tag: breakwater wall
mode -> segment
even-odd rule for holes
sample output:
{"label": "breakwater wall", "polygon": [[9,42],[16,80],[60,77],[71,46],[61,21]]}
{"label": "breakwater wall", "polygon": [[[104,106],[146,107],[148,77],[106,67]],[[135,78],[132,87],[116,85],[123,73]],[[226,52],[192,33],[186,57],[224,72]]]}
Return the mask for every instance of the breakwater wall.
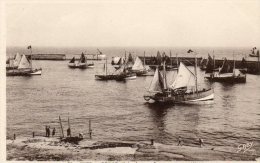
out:
{"label": "breakwater wall", "polygon": [[32,54],[32,59],[35,60],[66,60],[66,55],[64,54]]}
{"label": "breakwater wall", "polygon": [[[193,57],[172,57],[166,60],[166,65],[171,65],[176,66],[177,64],[177,62],[182,62],[186,65],[189,66],[193,66],[195,63],[195,58]],[[255,74],[260,74],[260,61],[246,61],[246,66],[248,70],[248,73]],[[157,63],[156,59],[153,57],[145,57],[145,64],[148,65],[156,65]],[[234,62],[235,62],[235,67],[239,69],[240,68],[242,68],[242,60],[229,60],[227,61]],[[223,63],[223,59],[215,59],[215,68],[220,67],[221,67]],[[197,57],[197,64],[199,67],[202,59],[202,57],[199,57],[198,59]],[[143,61],[144,61],[144,57],[143,56],[139,56],[139,58]]]}

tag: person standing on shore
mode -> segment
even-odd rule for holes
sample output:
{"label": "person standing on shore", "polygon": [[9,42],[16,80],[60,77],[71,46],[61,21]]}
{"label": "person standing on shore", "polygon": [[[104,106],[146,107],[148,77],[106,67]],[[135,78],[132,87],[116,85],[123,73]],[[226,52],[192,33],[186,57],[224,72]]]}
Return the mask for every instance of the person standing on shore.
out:
{"label": "person standing on shore", "polygon": [[48,126],[48,131],[47,129],[48,133],[48,137],[50,137],[50,126]]}
{"label": "person standing on shore", "polygon": [[46,137],[48,137],[48,126],[46,124],[45,129],[46,133]]}
{"label": "person standing on shore", "polygon": [[67,130],[67,136],[70,137],[71,137],[71,131],[70,126]]}
{"label": "person standing on shore", "polygon": [[52,134],[52,138],[55,134],[56,130],[57,129],[53,128]]}
{"label": "person standing on shore", "polygon": [[178,138],[178,145],[176,146],[182,146],[182,140],[180,136]]}

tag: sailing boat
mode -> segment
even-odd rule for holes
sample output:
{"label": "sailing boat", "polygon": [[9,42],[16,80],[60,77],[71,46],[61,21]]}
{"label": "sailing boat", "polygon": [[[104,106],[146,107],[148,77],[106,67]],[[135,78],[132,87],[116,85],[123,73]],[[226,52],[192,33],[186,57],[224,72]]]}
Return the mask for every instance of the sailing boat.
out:
{"label": "sailing boat", "polygon": [[259,54],[259,50],[257,50],[256,54],[255,51],[257,48],[255,47],[251,50],[251,54],[248,55],[251,57],[260,57]]}
{"label": "sailing boat", "polygon": [[241,62],[239,71],[243,73],[247,73],[247,62],[245,58],[243,57]]}
{"label": "sailing boat", "polygon": [[87,63],[84,53],[82,53],[80,58],[78,62],[76,63],[75,57],[72,58],[68,64],[69,67],[71,68],[75,68],[86,69],[88,67],[94,67],[94,63],[88,64]]}
{"label": "sailing boat", "polygon": [[[22,55],[21,61],[20,61],[17,69],[7,70],[6,75],[9,76],[26,76],[37,75],[41,75],[42,70],[41,68],[39,69],[33,69],[32,66],[32,60],[30,60],[24,55]],[[30,57],[31,59],[31,56]]]}
{"label": "sailing boat", "polygon": [[192,103],[204,101],[210,101],[214,99],[214,94],[212,89],[200,89],[199,91],[197,84],[197,78],[181,61],[180,64],[178,68],[178,73],[173,83],[169,86],[168,86],[166,81],[165,66],[165,62],[164,65],[163,72],[160,72],[159,68],[157,67],[156,71],[148,91],[151,95],[145,95],[144,98],[147,102],[148,101],[152,100],[156,102],[169,103]]}
{"label": "sailing boat", "polygon": [[118,69],[123,65],[123,61],[124,62],[122,57],[112,57],[111,65],[116,69]]}
{"label": "sailing boat", "polygon": [[95,75],[95,78],[98,80],[127,80],[136,79],[136,74],[128,71],[129,70],[127,70],[125,65],[122,66],[113,73],[112,74],[108,74],[107,62],[107,58],[106,61],[106,62],[104,66],[105,70],[105,74],[101,75]]}
{"label": "sailing boat", "polygon": [[15,69],[17,69],[22,57],[22,55],[21,55],[18,53],[17,53],[14,58],[15,59],[10,59],[9,57],[6,64],[8,65],[6,68],[6,70]]}
{"label": "sailing boat", "polygon": [[[153,73],[151,73],[152,71],[149,66],[146,66],[144,65],[139,57],[136,57],[136,59],[133,66],[132,67],[131,72],[136,73],[137,76],[153,76]],[[144,58],[144,63],[145,61],[145,56]]]}
{"label": "sailing boat", "polygon": [[210,76],[206,76],[205,78],[206,78],[210,81],[224,82],[235,83],[245,83],[246,81],[246,74],[241,73],[238,69],[235,69],[235,61],[233,65],[229,63],[229,61],[225,58],[223,62],[222,66],[219,70],[219,71],[211,73]]}

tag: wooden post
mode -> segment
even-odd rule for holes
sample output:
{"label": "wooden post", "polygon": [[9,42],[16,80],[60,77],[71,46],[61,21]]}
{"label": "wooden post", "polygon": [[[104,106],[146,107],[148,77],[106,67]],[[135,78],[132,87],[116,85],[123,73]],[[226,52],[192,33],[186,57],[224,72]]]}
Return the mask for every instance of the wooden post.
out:
{"label": "wooden post", "polygon": [[61,119],[59,115],[59,120],[61,128],[62,133],[62,137],[64,137],[63,129]]}
{"label": "wooden post", "polygon": [[13,135],[13,140],[16,140],[16,134]]}
{"label": "wooden post", "polygon": [[35,133],[33,131],[32,135],[34,139],[35,136]]}

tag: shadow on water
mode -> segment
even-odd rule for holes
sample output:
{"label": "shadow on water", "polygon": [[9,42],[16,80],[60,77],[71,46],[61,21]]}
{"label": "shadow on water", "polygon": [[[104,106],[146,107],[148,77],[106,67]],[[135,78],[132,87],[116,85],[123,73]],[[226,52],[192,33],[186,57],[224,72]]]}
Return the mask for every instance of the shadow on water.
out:
{"label": "shadow on water", "polygon": [[152,134],[155,141],[165,144],[176,144],[178,136],[181,136],[186,145],[193,145],[197,144],[197,140],[201,135],[199,127],[200,123],[200,116],[199,118],[200,110],[201,106],[199,105],[176,104],[174,106],[173,104],[147,103],[147,106],[151,115],[151,119],[153,123],[154,129]]}

